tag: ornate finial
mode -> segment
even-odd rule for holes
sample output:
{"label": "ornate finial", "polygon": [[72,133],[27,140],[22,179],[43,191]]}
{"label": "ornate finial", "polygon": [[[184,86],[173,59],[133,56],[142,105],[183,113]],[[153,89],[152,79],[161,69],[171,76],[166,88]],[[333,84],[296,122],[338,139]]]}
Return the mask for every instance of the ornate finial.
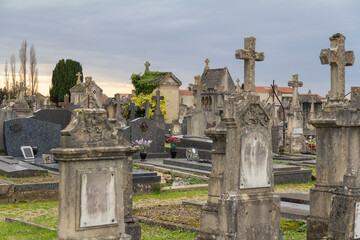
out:
{"label": "ornate finial", "polygon": [[207,57],[205,61],[206,65],[204,68],[204,70],[210,69],[209,64],[210,61]]}
{"label": "ornate finial", "polygon": [[240,84],[239,86],[240,79],[238,77],[236,80],[237,83],[236,88],[239,89],[240,89]]}
{"label": "ornate finial", "polygon": [[78,77],[77,80],[76,84],[78,85],[81,84],[81,79],[80,79],[82,75],[79,71],[76,75]]}
{"label": "ornate finial", "polygon": [[150,64],[147,60],[145,64],[144,64],[146,68],[145,71],[149,71],[149,68],[151,64]]}
{"label": "ornate finial", "polygon": [[86,84],[90,84],[92,80],[92,77],[90,76],[86,77],[85,78],[85,82]]}

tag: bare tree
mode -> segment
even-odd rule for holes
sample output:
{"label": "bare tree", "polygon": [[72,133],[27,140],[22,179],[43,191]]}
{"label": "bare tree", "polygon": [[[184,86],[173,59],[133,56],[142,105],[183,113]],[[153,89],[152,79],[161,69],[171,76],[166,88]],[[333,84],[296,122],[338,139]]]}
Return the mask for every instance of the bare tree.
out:
{"label": "bare tree", "polygon": [[10,65],[12,80],[12,91],[15,95],[16,93],[16,84],[17,86],[16,81],[16,63],[15,54],[12,54],[10,58]]}
{"label": "bare tree", "polygon": [[7,59],[4,67],[4,87],[5,87],[8,94],[8,99],[10,95],[9,82],[9,75],[8,66],[8,62]]}
{"label": "bare tree", "polygon": [[36,88],[36,86],[39,84],[35,81],[38,81],[36,74],[37,74],[37,61],[35,49],[33,44],[32,43],[30,50],[30,63],[29,61],[30,67],[29,84],[30,85],[31,95],[33,95],[37,93]]}
{"label": "bare tree", "polygon": [[[20,80],[24,83],[24,87],[26,87],[26,72],[27,54],[27,42],[28,41],[24,40],[21,47],[19,51],[20,65],[20,73],[19,71],[20,76]],[[25,92],[25,97],[26,95],[26,90]]]}

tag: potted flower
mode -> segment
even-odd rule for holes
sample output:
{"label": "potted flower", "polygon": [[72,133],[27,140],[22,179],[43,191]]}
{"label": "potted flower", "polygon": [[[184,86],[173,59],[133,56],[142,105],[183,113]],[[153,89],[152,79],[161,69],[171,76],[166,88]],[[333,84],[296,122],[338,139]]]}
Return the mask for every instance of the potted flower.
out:
{"label": "potted flower", "polygon": [[168,139],[167,137],[167,143],[170,143],[170,149],[171,157],[173,158],[177,157],[176,156],[177,150],[176,152],[177,143],[181,142],[180,141],[180,139],[178,138],[173,137],[169,137]]}
{"label": "potted flower", "polygon": [[147,147],[150,147],[150,143],[151,145],[152,140],[144,140],[143,138],[140,140],[135,140],[134,143],[139,146],[140,146],[140,153],[141,161],[145,161],[147,154],[146,149],[147,151]]}

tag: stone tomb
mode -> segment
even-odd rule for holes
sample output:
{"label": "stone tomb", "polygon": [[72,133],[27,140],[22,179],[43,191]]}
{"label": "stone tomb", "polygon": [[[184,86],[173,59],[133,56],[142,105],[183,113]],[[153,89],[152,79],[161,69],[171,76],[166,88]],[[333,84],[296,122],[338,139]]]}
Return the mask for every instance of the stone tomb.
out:
{"label": "stone tomb", "polygon": [[29,177],[38,176],[43,174],[47,174],[47,170],[45,170],[41,168],[22,161],[8,156],[0,156],[0,175],[2,175],[11,178],[16,178]]}
{"label": "stone tomb", "polygon": [[40,155],[44,153],[49,153],[50,149],[58,147],[60,142],[60,137],[61,125],[53,123],[45,122],[30,118],[16,118],[4,122],[4,139],[6,151],[7,155],[15,157],[22,157],[21,149],[20,151],[21,146],[37,146],[38,150],[37,154]]}
{"label": "stone tomb", "polygon": [[71,111],[70,111],[66,109],[42,109],[34,112],[34,116],[30,117],[37,120],[52,123],[59,124],[61,125],[61,129],[63,129],[69,124],[71,116]]}
{"label": "stone tomb", "polygon": [[12,119],[17,118],[17,115],[15,111],[8,109],[0,109],[0,152],[5,152],[4,135],[3,129],[4,131],[3,125],[5,121]]}
{"label": "stone tomb", "polygon": [[100,109],[81,109],[81,111],[73,111],[72,120],[68,126],[61,132],[61,147],[51,151],[59,163],[60,171],[59,194],[59,222],[58,239],[140,239],[141,234],[139,225],[135,223],[132,217],[132,155],[140,148],[131,146],[107,120],[106,110]]}

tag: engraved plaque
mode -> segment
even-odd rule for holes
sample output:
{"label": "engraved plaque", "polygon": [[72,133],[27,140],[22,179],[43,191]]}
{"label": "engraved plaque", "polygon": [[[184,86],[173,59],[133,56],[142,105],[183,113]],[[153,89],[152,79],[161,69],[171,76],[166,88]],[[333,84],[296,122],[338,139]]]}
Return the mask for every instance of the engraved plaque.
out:
{"label": "engraved plaque", "polygon": [[356,202],[355,209],[355,213],[354,230],[354,239],[356,239],[360,238],[360,202]]}
{"label": "engraved plaque", "polygon": [[299,135],[303,134],[303,128],[294,128],[293,131],[294,136],[295,135]]}
{"label": "engraved plaque", "polygon": [[116,214],[116,205],[115,182],[115,172],[111,171],[101,171],[103,172],[83,173],[81,175],[81,186],[80,209],[80,227],[86,227],[99,226],[113,224],[117,223]]}
{"label": "engraved plaque", "polygon": [[258,128],[250,128],[246,133],[241,136],[241,149],[240,176],[240,189],[253,188],[268,187],[270,186],[269,165],[269,161],[271,161],[271,151],[269,143],[270,141],[269,137],[266,131]]}

